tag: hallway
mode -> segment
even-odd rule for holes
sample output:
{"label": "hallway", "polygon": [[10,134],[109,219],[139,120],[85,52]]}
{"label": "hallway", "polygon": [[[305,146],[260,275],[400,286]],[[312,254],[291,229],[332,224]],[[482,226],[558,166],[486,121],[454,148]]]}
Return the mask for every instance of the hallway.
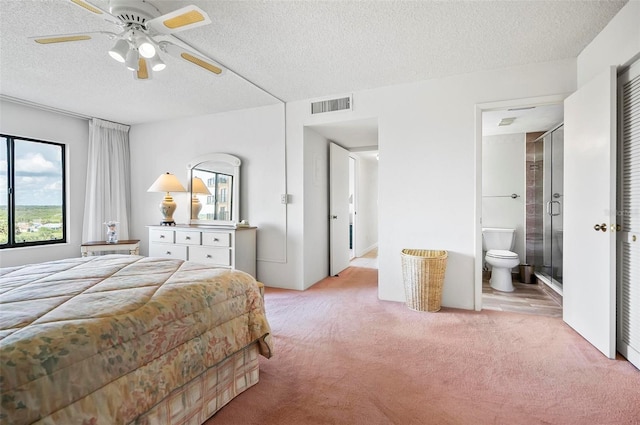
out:
{"label": "hallway", "polygon": [[350,266],[355,267],[371,268],[376,269],[378,268],[378,249],[374,248],[366,253],[361,257],[354,257],[350,262]]}

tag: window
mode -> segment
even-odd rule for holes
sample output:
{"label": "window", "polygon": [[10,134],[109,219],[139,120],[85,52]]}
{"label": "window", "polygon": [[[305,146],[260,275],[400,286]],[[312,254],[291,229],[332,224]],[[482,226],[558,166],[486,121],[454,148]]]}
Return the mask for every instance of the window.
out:
{"label": "window", "polygon": [[61,144],[5,135],[0,135],[0,248],[40,245],[66,242],[65,168],[65,146]]}

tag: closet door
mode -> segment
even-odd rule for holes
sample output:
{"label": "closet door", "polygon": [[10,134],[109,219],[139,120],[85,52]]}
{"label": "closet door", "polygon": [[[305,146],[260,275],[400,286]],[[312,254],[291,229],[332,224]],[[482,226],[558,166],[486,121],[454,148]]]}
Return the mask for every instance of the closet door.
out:
{"label": "closet door", "polygon": [[640,62],[636,62],[630,69],[620,76],[618,85],[620,104],[619,146],[621,153],[619,161],[619,198],[618,212],[621,231],[618,235],[618,319],[617,350],[639,369],[640,367]]}
{"label": "closet door", "polygon": [[564,189],[565,196],[564,225],[564,238],[563,320],[609,358],[615,358],[616,350],[616,182],[616,67],[610,67],[579,89],[565,100]]}

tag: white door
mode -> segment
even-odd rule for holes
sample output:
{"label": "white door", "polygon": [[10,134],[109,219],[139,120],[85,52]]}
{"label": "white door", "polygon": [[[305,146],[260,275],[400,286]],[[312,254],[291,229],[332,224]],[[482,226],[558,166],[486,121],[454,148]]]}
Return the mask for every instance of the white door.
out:
{"label": "white door", "polygon": [[615,308],[616,304],[616,127],[616,68],[610,67],[565,100],[565,117],[564,188],[565,192],[564,241],[563,320],[609,358],[615,358],[616,348]]}
{"label": "white door", "polygon": [[349,240],[349,154],[347,150],[333,143],[329,143],[330,147],[330,226],[330,275],[335,276],[349,266],[350,257]]}
{"label": "white door", "polygon": [[618,303],[617,350],[633,364],[640,369],[640,60],[619,78],[619,99],[621,122],[619,129],[620,144],[619,181],[618,215],[621,231],[618,235]]}

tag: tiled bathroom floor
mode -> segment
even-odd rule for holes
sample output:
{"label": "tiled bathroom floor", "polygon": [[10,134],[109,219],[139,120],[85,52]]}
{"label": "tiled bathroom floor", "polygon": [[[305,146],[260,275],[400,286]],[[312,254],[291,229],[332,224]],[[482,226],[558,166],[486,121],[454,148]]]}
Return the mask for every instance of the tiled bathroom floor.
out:
{"label": "tiled bathroom floor", "polygon": [[489,286],[489,281],[485,279],[483,282],[482,307],[484,309],[515,312],[555,317],[562,317],[562,307],[561,303],[548,294],[541,288],[540,284],[526,284],[515,281],[513,283],[515,290],[509,293],[495,290]]}

